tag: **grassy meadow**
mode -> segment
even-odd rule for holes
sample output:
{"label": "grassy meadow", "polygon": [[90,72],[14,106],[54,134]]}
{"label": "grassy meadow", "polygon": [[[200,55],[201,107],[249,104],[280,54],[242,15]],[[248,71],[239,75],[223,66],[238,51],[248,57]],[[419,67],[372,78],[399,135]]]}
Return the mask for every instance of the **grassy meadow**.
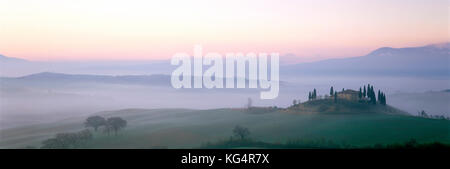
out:
{"label": "grassy meadow", "polygon": [[[127,121],[127,127],[119,131],[117,135],[104,133],[101,129],[93,133],[93,139],[82,144],[79,148],[198,148],[206,143],[229,139],[233,135],[232,131],[236,124],[250,129],[250,139],[268,143],[280,144],[295,141],[330,141],[336,144],[348,145],[352,147],[363,147],[378,144],[391,144],[405,142],[414,138],[418,143],[440,142],[446,144],[450,143],[450,120],[422,118],[408,115],[397,109],[387,106],[342,102],[338,104],[331,103],[327,100],[314,101],[307,102],[287,109],[275,108],[267,108],[237,109],[229,108],[205,110],[177,109],[127,109],[115,111],[107,111],[95,113],[104,117],[121,117]],[[0,143],[0,148],[39,148],[43,140],[53,137],[57,133],[78,131],[84,129],[84,118],[70,118],[61,121],[7,129],[0,131],[1,136]]]}

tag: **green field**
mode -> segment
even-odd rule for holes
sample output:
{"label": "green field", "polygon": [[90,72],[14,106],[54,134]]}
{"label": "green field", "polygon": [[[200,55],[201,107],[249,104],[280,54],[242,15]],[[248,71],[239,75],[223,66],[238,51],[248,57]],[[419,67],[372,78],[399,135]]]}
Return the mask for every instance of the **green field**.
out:
{"label": "green field", "polygon": [[[84,144],[81,148],[196,148],[207,142],[213,142],[230,138],[233,129],[237,124],[249,129],[251,133],[250,139],[271,143],[284,143],[291,140],[330,140],[336,143],[348,144],[354,146],[370,146],[376,144],[389,144],[403,142],[414,139],[422,143],[437,141],[443,143],[450,143],[450,120],[429,119],[407,115],[396,109],[379,105],[365,105],[357,103],[351,105],[347,103],[333,104],[325,100],[321,102],[307,102],[296,108],[286,109],[277,109],[255,108],[251,111],[244,109],[223,109],[201,110],[175,109],[129,109],[96,113],[105,117],[119,116],[128,121],[128,126],[116,135],[108,135],[100,131],[94,133],[94,139]],[[84,118],[73,118],[56,122],[2,130],[0,142],[0,148],[23,148],[29,146],[40,147],[43,140],[53,137],[56,133],[78,131],[84,128],[83,124]]]}

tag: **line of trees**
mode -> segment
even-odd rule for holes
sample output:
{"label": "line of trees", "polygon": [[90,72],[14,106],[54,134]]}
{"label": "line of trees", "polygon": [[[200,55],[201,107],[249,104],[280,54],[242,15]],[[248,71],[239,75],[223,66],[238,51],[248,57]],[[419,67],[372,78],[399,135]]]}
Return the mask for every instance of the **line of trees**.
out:
{"label": "line of trees", "polygon": [[92,139],[93,138],[93,134],[87,129],[78,132],[64,133],[60,133],[56,134],[54,138],[51,138],[43,141],[42,144],[43,144],[41,148],[46,149],[61,149],[76,148],[83,144],[85,142]]}
{"label": "line of trees", "polygon": [[450,117],[446,117],[443,115],[429,115],[429,114],[424,111],[426,110],[421,110],[423,111],[419,111],[418,114],[419,117],[427,118],[436,119],[450,120]]}
{"label": "line of trees", "polygon": [[[77,148],[81,145],[89,140],[93,140],[93,133],[89,129],[85,129],[78,132],[57,133],[54,138],[51,138],[43,141],[41,148],[46,149],[58,149]],[[112,132],[114,132],[116,136],[119,130],[126,127],[127,121],[119,117],[113,117],[106,119],[100,116],[90,116],[85,120],[84,124],[86,128],[93,128],[95,132],[100,128],[104,129],[103,131],[107,133],[108,135]]]}
{"label": "line of trees", "polygon": [[[376,104],[378,103],[382,105],[386,105],[386,95],[382,91],[378,90],[378,95],[375,93],[374,86],[373,86],[369,84],[368,83],[367,88],[365,84],[364,86],[359,88],[359,91],[358,96],[360,101],[364,100],[368,100],[366,101],[371,104]],[[338,94],[336,90],[335,91],[333,86],[331,86],[329,94],[330,94],[330,97],[333,97],[335,103],[336,103],[338,98],[337,97]],[[309,92],[308,99],[308,101],[317,99],[317,92],[315,88],[314,89],[314,90]],[[342,92],[346,91],[345,90],[343,87]],[[296,101],[294,101],[293,104],[296,105]]]}
{"label": "line of trees", "polygon": [[109,135],[112,131],[116,136],[118,131],[127,126],[127,121],[123,119],[120,117],[111,117],[107,119],[103,118],[105,117],[97,116],[90,116],[92,117],[88,117],[84,123],[87,128],[91,127],[96,131],[99,129],[97,128],[103,127],[104,130],[103,131]]}
{"label": "line of trees", "polygon": [[386,105],[386,97],[384,93],[379,90],[378,91],[378,100],[381,105]]}
{"label": "line of trees", "polygon": [[317,97],[317,93],[315,87],[314,90],[311,92],[309,92],[308,100],[315,100]]}
{"label": "line of trees", "polygon": [[367,90],[365,84],[362,89],[360,86],[359,90],[359,94],[358,95],[360,100],[363,99],[369,99],[369,101],[368,102],[372,104],[376,104],[378,99],[378,103],[379,103],[382,105],[386,105],[386,95],[382,92],[379,89],[378,91],[378,95],[377,97],[374,91],[374,87],[369,84],[368,83],[367,88]]}

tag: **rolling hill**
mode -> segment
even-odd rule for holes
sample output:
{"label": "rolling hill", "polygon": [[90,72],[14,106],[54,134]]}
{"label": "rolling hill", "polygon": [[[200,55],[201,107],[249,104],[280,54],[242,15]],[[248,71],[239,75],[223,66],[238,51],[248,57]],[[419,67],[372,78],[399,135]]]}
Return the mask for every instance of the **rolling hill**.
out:
{"label": "rolling hill", "polygon": [[[116,136],[109,136],[101,132],[94,133],[94,139],[84,144],[82,148],[191,148],[200,147],[203,143],[226,139],[232,136],[232,130],[234,126],[239,125],[249,128],[252,139],[271,143],[281,143],[296,139],[309,140],[330,140],[337,143],[343,143],[355,146],[365,146],[377,144],[385,144],[403,142],[414,138],[419,142],[428,142],[437,141],[450,144],[450,121],[446,120],[429,119],[405,115],[401,111],[394,108],[374,105],[367,106],[345,103],[328,107],[326,111],[320,112],[322,106],[329,105],[325,102],[305,102],[303,106],[308,109],[296,111],[272,108],[264,113],[256,113],[243,109],[220,109],[202,110],[180,109],[128,109],[95,113],[105,117],[119,116],[128,121],[128,126]],[[6,129],[1,131],[0,148],[17,148],[29,146],[39,147],[42,140],[52,137],[57,133],[64,132],[78,131],[84,128],[83,123],[84,118],[72,118],[52,123],[40,124],[30,126]],[[367,109],[371,110],[360,112],[353,111]],[[339,109],[334,112],[330,109]]]}
{"label": "rolling hill", "polygon": [[320,99],[318,100],[313,100],[294,106],[293,106],[288,109],[289,112],[298,113],[310,113],[333,114],[380,114],[403,115],[408,115],[408,113],[388,105],[385,106],[377,104],[375,105],[370,104],[361,102],[352,101],[341,99],[338,100],[338,103],[334,103],[333,99]]}

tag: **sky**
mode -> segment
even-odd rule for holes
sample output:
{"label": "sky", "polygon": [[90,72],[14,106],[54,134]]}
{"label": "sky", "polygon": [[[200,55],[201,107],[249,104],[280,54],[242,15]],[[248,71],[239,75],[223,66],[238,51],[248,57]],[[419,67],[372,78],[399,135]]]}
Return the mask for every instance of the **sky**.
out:
{"label": "sky", "polygon": [[31,60],[154,60],[169,59],[177,52],[192,53],[195,44],[202,45],[204,52],[218,52],[224,54],[228,52],[277,52],[283,55],[287,54],[297,61],[304,61],[364,55],[380,47],[401,47],[418,46],[449,41],[449,2],[445,0],[312,0],[305,1],[297,0],[230,0],[222,1],[200,0],[166,0],[162,1],[142,0],[124,0],[120,1],[110,0],[13,0],[0,0],[0,54]]}

